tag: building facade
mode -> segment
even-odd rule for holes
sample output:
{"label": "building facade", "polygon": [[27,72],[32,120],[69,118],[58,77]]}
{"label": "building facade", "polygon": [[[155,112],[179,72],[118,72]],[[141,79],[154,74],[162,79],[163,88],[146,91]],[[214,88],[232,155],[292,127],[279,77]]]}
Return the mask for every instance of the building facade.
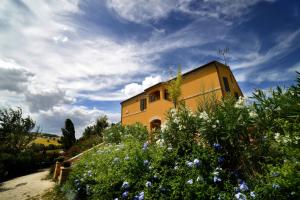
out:
{"label": "building facade", "polygon": [[[184,101],[187,106],[193,111],[195,111],[200,103],[209,97],[213,95],[215,99],[220,99],[226,95],[231,95],[236,97],[243,96],[242,92],[232,72],[229,67],[217,61],[212,61],[193,70],[183,74],[182,75],[181,95],[180,100]],[[144,90],[145,91],[126,100],[121,103],[121,123],[124,125],[130,125],[139,122],[147,126],[148,130],[152,130],[154,128],[159,128],[161,124],[165,122],[166,118],[166,114],[169,109],[173,107],[173,104],[168,95],[167,89],[168,81],[166,82],[161,82]]]}

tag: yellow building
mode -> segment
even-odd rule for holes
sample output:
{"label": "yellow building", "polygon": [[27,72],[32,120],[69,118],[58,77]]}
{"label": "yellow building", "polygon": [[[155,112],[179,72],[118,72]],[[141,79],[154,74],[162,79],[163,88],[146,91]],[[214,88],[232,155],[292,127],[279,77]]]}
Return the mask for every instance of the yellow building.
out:
{"label": "yellow building", "polygon": [[[242,92],[229,67],[217,61],[212,61],[182,75],[181,95],[180,100],[186,101],[184,102],[191,110],[195,111],[199,103],[205,98],[213,94],[217,99],[221,99],[225,95],[229,94],[236,97],[243,96]],[[121,102],[121,123],[124,125],[130,125],[139,122],[147,126],[148,130],[152,130],[154,128],[158,128],[165,120],[167,111],[173,107],[173,103],[169,100],[167,89],[168,80],[167,82],[161,82],[146,89],[141,93]]]}

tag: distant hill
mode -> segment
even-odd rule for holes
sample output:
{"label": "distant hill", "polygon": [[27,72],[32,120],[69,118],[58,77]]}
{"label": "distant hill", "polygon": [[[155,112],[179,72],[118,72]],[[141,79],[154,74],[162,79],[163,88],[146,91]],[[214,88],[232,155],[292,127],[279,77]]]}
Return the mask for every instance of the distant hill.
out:
{"label": "distant hill", "polygon": [[45,144],[43,145],[47,146],[51,144],[57,146],[61,145],[58,141],[60,140],[60,136],[54,134],[44,133],[38,133],[36,138],[33,141],[33,143],[40,144]]}

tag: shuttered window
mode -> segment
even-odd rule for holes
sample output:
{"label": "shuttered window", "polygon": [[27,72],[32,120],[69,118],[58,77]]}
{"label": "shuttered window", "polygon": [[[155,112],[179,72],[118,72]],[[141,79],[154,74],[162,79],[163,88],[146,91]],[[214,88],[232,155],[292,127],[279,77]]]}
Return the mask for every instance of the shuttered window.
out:
{"label": "shuttered window", "polygon": [[147,103],[146,98],[142,99],[140,101],[140,110],[142,111],[146,109],[147,107]]}
{"label": "shuttered window", "polygon": [[227,77],[223,77],[223,81],[225,89],[226,92],[230,92],[229,82],[228,81]]}

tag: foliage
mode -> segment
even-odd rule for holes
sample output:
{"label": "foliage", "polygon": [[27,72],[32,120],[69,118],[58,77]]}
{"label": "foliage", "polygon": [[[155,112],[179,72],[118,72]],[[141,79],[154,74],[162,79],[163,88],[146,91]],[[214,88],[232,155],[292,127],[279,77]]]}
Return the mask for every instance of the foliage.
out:
{"label": "foliage", "polygon": [[16,153],[21,151],[27,147],[34,137],[34,134],[31,134],[31,132],[34,128],[35,126],[35,122],[28,116],[24,118],[23,115],[22,110],[21,108],[15,109],[8,109],[2,108],[4,109],[0,109],[0,129],[1,151]]}
{"label": "foliage", "polygon": [[118,144],[123,140],[129,137],[131,137],[135,138],[140,141],[144,141],[147,140],[148,136],[148,132],[146,127],[142,124],[141,123],[137,123],[132,125],[122,126],[121,124],[117,124],[113,125],[108,129],[107,128],[104,132],[104,142],[109,143],[113,143]]}
{"label": "foliage", "polygon": [[83,137],[86,138],[87,138],[93,135],[97,135],[102,136],[103,132],[109,125],[108,119],[106,115],[105,115],[103,116],[102,116],[97,119],[95,124],[93,125],[89,125],[91,126],[86,127],[83,133]]}
{"label": "foliage", "polygon": [[182,79],[181,68],[179,65],[178,69],[177,76],[176,78],[171,80],[168,85],[167,89],[171,99],[173,103],[175,108],[176,108],[179,102],[179,99],[181,95],[181,89]]}
{"label": "foliage", "polygon": [[6,180],[6,179],[29,173],[40,168],[48,167],[55,162],[55,158],[58,156],[58,152],[47,152],[46,150],[53,147],[51,146],[45,147],[45,145],[32,143],[35,138],[35,135],[40,133],[34,133],[30,132],[35,128],[35,123],[29,116],[23,117],[22,111],[20,108],[16,109],[7,109],[3,108],[5,109],[0,109],[0,135],[1,139],[0,148],[0,181]]}
{"label": "foliage", "polygon": [[299,144],[300,137],[299,96],[300,84],[286,89],[276,88],[267,94],[259,90],[254,93],[252,103],[241,97],[238,101],[228,96],[212,108],[193,113],[186,107],[182,105],[170,110],[167,116],[167,123],[163,125],[162,129],[155,143],[151,143],[136,138],[136,134],[126,134],[130,137],[122,137],[125,127],[115,127],[114,132],[109,132],[117,135],[107,142],[117,143],[103,146],[88,153],[74,167],[69,179],[62,189],[74,194],[80,199],[218,199],[300,199],[299,159],[300,155]]}
{"label": "foliage", "polygon": [[62,135],[63,135],[61,139],[62,141],[63,147],[64,149],[68,149],[74,144],[76,140],[75,135],[75,130],[73,122],[69,119],[66,119],[65,122],[65,127],[61,129],[62,131]]}

